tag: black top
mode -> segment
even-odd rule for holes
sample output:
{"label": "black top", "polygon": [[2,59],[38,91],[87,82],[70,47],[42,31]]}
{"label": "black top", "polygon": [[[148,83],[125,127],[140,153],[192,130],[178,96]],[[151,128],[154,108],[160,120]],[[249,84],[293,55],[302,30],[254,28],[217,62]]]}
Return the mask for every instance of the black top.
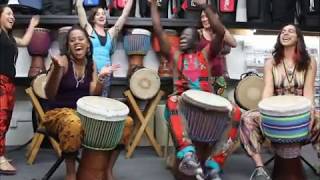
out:
{"label": "black top", "polygon": [[12,79],[14,78],[16,73],[15,66],[15,62],[18,54],[18,50],[15,39],[14,38],[12,35],[8,35],[4,32],[0,31],[0,74],[5,75]]}

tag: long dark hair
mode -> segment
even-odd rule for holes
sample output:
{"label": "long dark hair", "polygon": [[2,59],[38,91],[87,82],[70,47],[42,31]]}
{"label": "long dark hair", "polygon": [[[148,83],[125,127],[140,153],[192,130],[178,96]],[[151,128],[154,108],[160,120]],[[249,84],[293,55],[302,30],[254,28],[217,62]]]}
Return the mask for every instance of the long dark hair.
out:
{"label": "long dark hair", "polygon": [[88,41],[89,45],[89,51],[86,55],[86,56],[88,63],[86,64],[92,64],[93,62],[93,54],[92,56],[93,51],[93,47],[92,43],[89,38],[89,36],[86,30],[84,30],[81,26],[77,25],[74,25],[68,32],[66,38],[66,46],[65,46],[67,50],[65,55],[69,57],[69,59],[71,55],[69,51],[69,43],[70,33],[75,30],[79,30],[83,32],[87,41]]}
{"label": "long dark hair", "polygon": [[[292,24],[289,24],[285,26],[284,25],[282,29],[285,27],[290,25],[295,27],[296,32],[297,36],[297,41],[295,51],[295,55],[294,59],[297,63],[297,65],[296,69],[299,71],[307,70],[311,61],[310,57],[307,51],[304,39],[302,32],[296,25]],[[276,65],[278,65],[284,57],[284,47],[281,43],[280,41],[280,37],[282,30],[281,30],[279,34],[278,33],[277,41],[274,47],[272,54],[275,61]]]}
{"label": "long dark hair", "polygon": [[[94,27],[94,20],[95,16],[97,13],[99,9],[105,10],[101,7],[94,7],[96,8],[92,8],[88,14],[89,14],[88,17],[88,21],[91,26]],[[106,22],[105,27],[107,27],[107,19]]]}

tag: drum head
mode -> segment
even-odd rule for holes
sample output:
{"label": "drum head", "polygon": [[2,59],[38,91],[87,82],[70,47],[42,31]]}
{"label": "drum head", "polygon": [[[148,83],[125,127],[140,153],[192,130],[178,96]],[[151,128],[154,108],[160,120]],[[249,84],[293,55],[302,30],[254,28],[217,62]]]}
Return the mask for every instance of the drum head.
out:
{"label": "drum head", "polygon": [[259,102],[258,106],[260,111],[262,114],[266,114],[272,116],[292,116],[302,114],[311,110],[311,102],[308,98],[301,96],[287,95],[283,95],[285,96],[274,96],[266,98]]}
{"label": "drum head", "polygon": [[130,79],[130,89],[134,96],[140,99],[144,100],[149,99],[155,96],[158,91],[159,91],[160,87],[160,78],[157,73],[157,72],[147,68],[143,68],[139,70],[138,70],[132,74],[131,78]]}
{"label": "drum head", "polygon": [[35,77],[35,78],[32,82],[32,87],[35,94],[39,97],[44,99],[48,99],[47,98],[45,91],[45,88],[47,79],[47,75],[45,74],[40,74]]}
{"label": "drum head", "polygon": [[215,94],[198,90],[186,90],[182,95],[182,100],[183,100],[194,105],[195,106],[205,109],[210,110],[214,110],[224,112],[233,110],[232,109],[232,104],[225,98]]}
{"label": "drum head", "polygon": [[86,96],[79,99],[78,98],[77,105],[77,112],[87,117],[98,120],[105,121],[121,121],[125,120],[126,117],[129,112],[129,110],[128,106],[121,102],[117,100],[112,99],[98,96]]}
{"label": "drum head", "polygon": [[252,75],[246,77],[240,81],[235,89],[234,95],[235,101],[240,107],[246,110],[258,109],[258,104],[261,99],[264,86],[264,82],[262,77]]}

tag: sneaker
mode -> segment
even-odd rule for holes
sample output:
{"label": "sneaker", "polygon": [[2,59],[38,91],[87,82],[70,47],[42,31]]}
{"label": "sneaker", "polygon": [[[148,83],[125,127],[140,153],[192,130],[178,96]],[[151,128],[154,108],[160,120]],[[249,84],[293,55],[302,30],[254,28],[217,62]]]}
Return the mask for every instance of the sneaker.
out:
{"label": "sneaker", "polygon": [[255,168],[255,169],[250,178],[250,180],[271,180],[270,176],[268,174],[263,167],[259,167]]}
{"label": "sneaker", "polygon": [[179,165],[179,171],[189,176],[193,176],[197,174],[202,172],[202,170],[200,166],[200,164],[197,159],[195,154],[191,152],[190,152],[186,154],[182,160]]}
{"label": "sneaker", "polygon": [[219,174],[220,174],[220,168],[218,163],[212,160],[207,160],[205,165],[206,165],[205,174],[206,180],[221,180],[221,178]]}

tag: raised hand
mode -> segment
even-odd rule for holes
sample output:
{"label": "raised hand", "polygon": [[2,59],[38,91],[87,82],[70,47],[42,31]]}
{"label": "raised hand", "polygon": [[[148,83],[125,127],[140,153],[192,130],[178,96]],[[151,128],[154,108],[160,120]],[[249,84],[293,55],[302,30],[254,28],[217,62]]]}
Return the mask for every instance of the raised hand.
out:
{"label": "raised hand", "polygon": [[36,15],[32,16],[32,17],[30,21],[30,26],[34,27],[38,26],[38,25],[40,21],[40,16],[39,15]]}
{"label": "raised hand", "polygon": [[98,76],[103,76],[101,77],[110,76],[111,73],[119,69],[120,68],[120,64],[116,64],[112,65],[108,65],[102,68]]}
{"label": "raised hand", "polygon": [[63,59],[62,61],[62,56],[58,55],[52,55],[50,54],[51,59],[53,64],[55,68],[59,68],[63,67],[62,63]]}

